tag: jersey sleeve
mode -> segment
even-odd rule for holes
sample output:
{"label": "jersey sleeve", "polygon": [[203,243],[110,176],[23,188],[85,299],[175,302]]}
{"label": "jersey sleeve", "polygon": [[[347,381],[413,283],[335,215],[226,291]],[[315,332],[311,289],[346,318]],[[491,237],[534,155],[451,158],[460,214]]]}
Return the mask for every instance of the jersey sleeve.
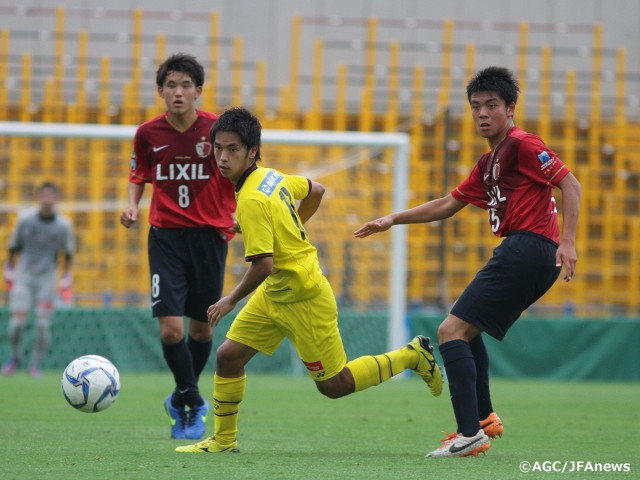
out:
{"label": "jersey sleeve", "polygon": [[20,239],[21,239],[20,231],[23,224],[23,220],[24,216],[21,214],[19,214],[17,219],[16,224],[9,237],[8,246],[8,250],[11,252],[19,252],[22,247]]}
{"label": "jersey sleeve", "polygon": [[541,184],[556,187],[570,171],[560,158],[537,137],[533,135],[529,135],[521,141],[519,155],[521,168],[526,171],[528,176]]}
{"label": "jersey sleeve", "polygon": [[311,190],[311,184],[310,180],[303,176],[295,175],[284,176],[287,178],[287,182],[292,191],[291,193],[296,200],[301,200],[307,197]]}
{"label": "jersey sleeve", "polygon": [[238,222],[242,227],[242,236],[245,249],[245,260],[250,261],[255,258],[273,255],[274,250],[274,246],[273,242],[274,238],[273,223],[269,220],[271,216],[268,202],[260,201],[255,198],[249,198],[242,201],[241,208],[238,208],[237,215]]}
{"label": "jersey sleeve", "polygon": [[75,238],[73,224],[68,217],[64,217],[66,236],[64,248],[65,252],[68,258],[72,257],[75,250]]}
{"label": "jersey sleeve", "polygon": [[466,203],[470,203],[478,207],[485,209],[487,208],[487,196],[482,187],[482,182],[480,178],[480,169],[478,164],[476,164],[466,179],[461,182],[458,186],[451,191],[451,195],[458,200]]}
{"label": "jersey sleeve", "polygon": [[144,139],[144,126],[140,126],[136,131],[133,142],[134,145],[130,163],[130,173],[129,178],[130,182],[139,184],[150,183],[152,180],[151,166],[146,153],[146,142]]}

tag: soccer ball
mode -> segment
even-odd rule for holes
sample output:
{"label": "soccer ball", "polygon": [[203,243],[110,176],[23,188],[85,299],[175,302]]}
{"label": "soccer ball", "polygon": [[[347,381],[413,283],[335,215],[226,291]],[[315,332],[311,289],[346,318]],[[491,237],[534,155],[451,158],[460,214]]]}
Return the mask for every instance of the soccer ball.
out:
{"label": "soccer ball", "polygon": [[69,404],[74,408],[83,412],[94,413],[107,409],[116,399],[120,390],[119,372],[113,363],[106,358],[96,355],[85,355],[75,359],[68,364],[62,376],[62,391]]}

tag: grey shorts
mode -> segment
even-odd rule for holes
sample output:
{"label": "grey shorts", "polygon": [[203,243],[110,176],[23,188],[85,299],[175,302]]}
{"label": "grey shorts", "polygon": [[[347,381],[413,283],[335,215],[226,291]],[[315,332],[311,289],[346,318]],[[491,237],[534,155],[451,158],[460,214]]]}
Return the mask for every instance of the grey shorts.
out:
{"label": "grey shorts", "polygon": [[16,272],[13,286],[9,295],[9,307],[10,311],[24,312],[28,311],[32,308],[37,308],[41,310],[52,310],[57,293],[57,272],[53,270],[49,272],[39,273],[33,273],[20,270]]}

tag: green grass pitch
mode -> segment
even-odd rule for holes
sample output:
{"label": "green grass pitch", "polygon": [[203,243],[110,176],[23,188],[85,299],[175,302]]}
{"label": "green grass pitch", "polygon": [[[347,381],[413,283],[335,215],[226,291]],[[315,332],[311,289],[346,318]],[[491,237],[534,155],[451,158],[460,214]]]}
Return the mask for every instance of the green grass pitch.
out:
{"label": "green grass pitch", "polygon": [[[447,392],[435,399],[418,377],[396,380],[340,400],[329,400],[318,393],[308,377],[249,374],[245,399],[241,406],[239,454],[175,454],[174,446],[191,442],[169,439],[169,424],[160,406],[173,385],[169,373],[146,374],[122,372],[120,397],[107,411],[91,414],[74,411],[63,398],[60,385],[61,372],[47,372],[37,381],[20,371],[10,378],[0,377],[0,479],[8,479],[242,479],[414,479],[615,478],[640,478],[640,384],[493,380],[494,405],[506,428],[503,438],[494,441],[486,456],[463,458],[427,459],[423,455],[439,446],[443,431],[456,430]],[[628,463],[630,472],[520,472],[520,466],[524,461],[559,467],[561,462]],[[204,374],[201,383],[202,393],[211,399],[212,374]],[[209,416],[207,436],[212,433],[213,418]]]}

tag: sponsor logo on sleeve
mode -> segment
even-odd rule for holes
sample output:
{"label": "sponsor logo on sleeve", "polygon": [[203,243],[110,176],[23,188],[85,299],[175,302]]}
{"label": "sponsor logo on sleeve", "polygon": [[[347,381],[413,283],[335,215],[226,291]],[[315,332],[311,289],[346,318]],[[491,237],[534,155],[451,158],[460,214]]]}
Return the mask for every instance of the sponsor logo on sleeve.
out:
{"label": "sponsor logo on sleeve", "polygon": [[555,162],[555,157],[551,157],[546,151],[541,152],[543,153],[538,154],[538,158],[541,163],[541,170],[544,170],[552,166]]}

